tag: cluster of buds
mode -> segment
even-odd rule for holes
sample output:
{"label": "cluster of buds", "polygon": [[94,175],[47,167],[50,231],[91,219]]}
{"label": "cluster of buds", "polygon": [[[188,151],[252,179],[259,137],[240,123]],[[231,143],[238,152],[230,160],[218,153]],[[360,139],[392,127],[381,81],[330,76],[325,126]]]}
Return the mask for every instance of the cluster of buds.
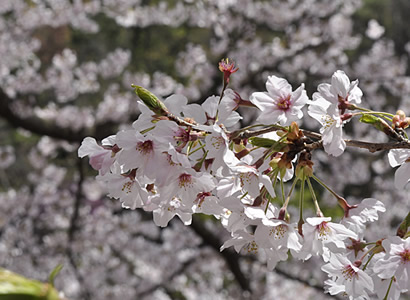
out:
{"label": "cluster of buds", "polygon": [[410,117],[406,117],[406,115],[404,111],[400,110],[398,110],[394,116],[392,120],[392,126],[394,129],[398,128],[405,129],[410,126]]}

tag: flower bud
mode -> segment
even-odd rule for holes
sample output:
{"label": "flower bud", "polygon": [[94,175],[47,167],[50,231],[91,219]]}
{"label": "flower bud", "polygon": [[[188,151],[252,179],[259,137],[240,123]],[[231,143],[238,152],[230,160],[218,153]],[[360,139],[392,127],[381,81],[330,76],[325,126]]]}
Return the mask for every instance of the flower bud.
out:
{"label": "flower bud", "polygon": [[364,114],[359,120],[360,122],[369,124],[373,126],[377,129],[383,132],[387,135],[393,138],[397,138],[397,134],[394,130],[387,122],[380,118],[369,114]]}
{"label": "flower bud", "polygon": [[406,118],[405,112],[401,110],[398,110],[396,113],[397,117],[398,115],[400,119],[402,119]]}
{"label": "flower bud", "polygon": [[139,86],[133,85],[131,87],[135,88],[135,92],[148,108],[152,111],[157,115],[162,116],[167,116],[169,112],[165,105],[152,93],[148,90]]}
{"label": "flower bud", "polygon": [[310,152],[303,151],[300,155],[298,163],[296,167],[295,173],[298,178],[302,180],[304,180],[308,177],[312,177],[313,173],[313,167],[314,163],[311,160],[311,156]]}
{"label": "flower bud", "polygon": [[237,66],[235,69],[235,64],[233,60],[231,60],[228,58],[224,59],[222,59],[219,63],[219,69],[224,75],[224,83],[225,87],[229,82],[229,79],[231,74],[236,72],[238,70]]}

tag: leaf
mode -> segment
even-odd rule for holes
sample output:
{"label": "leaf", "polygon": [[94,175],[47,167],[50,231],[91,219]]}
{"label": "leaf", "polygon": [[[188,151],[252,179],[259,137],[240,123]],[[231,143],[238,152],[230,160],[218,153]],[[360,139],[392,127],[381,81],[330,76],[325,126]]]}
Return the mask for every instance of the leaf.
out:
{"label": "leaf", "polygon": [[62,270],[63,266],[62,264],[58,264],[51,272],[49,276],[49,278],[48,282],[53,286],[54,286],[54,280],[57,275],[58,275],[61,270]]}
{"label": "leaf", "polygon": [[249,137],[249,142],[253,145],[259,147],[267,148],[271,148],[273,151],[280,152],[288,145],[285,143],[276,141],[271,139],[258,137],[251,137],[250,139]]}

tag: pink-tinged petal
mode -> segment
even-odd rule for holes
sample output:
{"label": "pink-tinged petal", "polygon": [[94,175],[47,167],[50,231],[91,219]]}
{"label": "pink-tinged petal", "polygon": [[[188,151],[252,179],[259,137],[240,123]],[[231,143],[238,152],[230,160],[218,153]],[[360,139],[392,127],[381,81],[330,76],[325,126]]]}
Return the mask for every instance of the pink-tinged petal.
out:
{"label": "pink-tinged petal", "polygon": [[264,249],[266,253],[267,265],[268,270],[272,271],[276,266],[279,261],[283,261],[288,259],[287,249],[285,248],[281,248],[277,250],[271,249]]}
{"label": "pink-tinged petal", "polygon": [[184,225],[188,226],[191,225],[192,221],[192,215],[191,213],[183,212],[178,212],[177,215],[184,224]]}
{"label": "pink-tinged petal", "polygon": [[270,95],[265,92],[256,92],[251,95],[250,100],[253,104],[257,106],[261,111],[263,111],[271,107],[275,107],[274,100]]}
{"label": "pink-tinged petal", "polygon": [[104,138],[101,142],[103,146],[113,146],[115,143],[116,136],[115,135],[111,135],[106,138]]}
{"label": "pink-tinged petal", "polygon": [[351,82],[350,87],[348,99],[349,102],[352,103],[360,104],[361,103],[361,99],[363,95],[363,94],[362,90],[358,87],[358,80],[354,80],[356,81]]}
{"label": "pink-tinged petal", "polygon": [[[322,266],[321,269],[323,271],[327,273],[332,276],[333,276],[339,272],[341,265],[340,266],[335,264],[329,263],[327,264]],[[331,259],[332,261],[332,258]]]}
{"label": "pink-tinged petal", "polygon": [[104,149],[100,146],[99,146],[94,138],[90,137],[86,137],[82,142],[81,145],[78,150],[78,156],[81,158],[92,154],[96,152],[104,151]]}
{"label": "pink-tinged petal", "polygon": [[234,111],[230,113],[230,115],[225,118],[223,122],[221,116],[221,121],[225,126],[226,127],[230,127],[234,125],[239,122],[242,118],[237,112]]}
{"label": "pink-tinged petal", "polygon": [[171,219],[175,216],[175,213],[174,212],[167,209],[163,209],[161,208],[153,211],[153,220],[156,225],[162,227],[166,227]]}
{"label": "pink-tinged petal", "polygon": [[406,162],[398,168],[395,174],[394,183],[395,183],[395,187],[399,189],[404,189],[410,180],[410,162]]}
{"label": "pink-tinged petal", "polygon": [[124,131],[124,130],[117,133],[116,140],[116,144],[121,148],[135,148],[138,141],[138,140],[137,136],[141,136],[142,137],[143,136],[134,130],[128,130]]}
{"label": "pink-tinged petal", "polygon": [[268,79],[266,83],[266,88],[270,95],[274,96],[276,98],[280,98],[284,96],[286,96],[292,93],[292,88],[291,86],[286,79],[280,78],[276,76],[273,75],[268,77]]}
{"label": "pink-tinged petal", "polygon": [[188,101],[188,99],[183,95],[177,94],[173,94],[175,95],[172,95],[166,99],[165,99],[164,103],[168,110],[175,115],[180,115],[180,114],[185,106],[187,105]]}
{"label": "pink-tinged petal", "polygon": [[330,102],[334,102],[335,96],[331,91],[331,85],[327,83],[322,83],[318,85],[318,92],[314,93],[313,95],[313,99],[316,100],[316,99],[321,98],[325,100]]}
{"label": "pink-tinged petal", "polygon": [[344,285],[340,285],[329,279],[324,282],[326,286],[325,287],[329,293],[331,295],[335,295],[340,293],[345,292],[345,287]]}
{"label": "pink-tinged petal", "polygon": [[215,96],[210,96],[212,97],[208,97],[202,105],[201,104],[202,108],[208,116],[212,118],[216,117],[217,111],[218,109],[219,97]]}
{"label": "pink-tinged petal", "polygon": [[314,226],[321,224],[323,222],[327,222],[331,221],[331,217],[310,217],[312,218],[307,218],[306,221],[309,225]]}
{"label": "pink-tinged petal", "polygon": [[304,84],[302,84],[292,93],[291,98],[291,102],[294,104],[291,106],[295,107],[300,108],[304,106],[308,101],[309,100],[307,96],[306,92],[304,89]]}
{"label": "pink-tinged petal", "polygon": [[203,109],[200,105],[196,104],[191,104],[184,107],[183,112],[185,117],[188,117],[193,119],[200,124],[202,124],[206,123],[207,119],[205,113]]}
{"label": "pink-tinged petal", "polygon": [[376,261],[376,262],[373,268],[374,272],[377,273],[378,276],[383,279],[389,279],[394,275],[397,268],[400,263],[400,259],[398,257],[396,260],[388,261],[382,260]]}
{"label": "pink-tinged petal", "polygon": [[101,169],[103,164],[104,158],[105,157],[107,153],[99,153],[99,154],[91,156],[89,160],[90,165],[96,170],[100,170]]}
{"label": "pink-tinged petal", "polygon": [[276,110],[270,110],[270,109],[262,112],[257,119],[259,123],[260,122],[266,124],[272,124],[276,123],[281,115],[283,114],[282,111]]}
{"label": "pink-tinged petal", "polygon": [[[296,251],[300,251],[302,247],[302,245],[299,241],[299,239],[298,234],[294,231],[289,231],[287,246],[290,249],[292,249]],[[291,226],[290,224],[289,226]]]}
{"label": "pink-tinged petal", "polygon": [[[350,81],[346,74],[342,71],[338,70],[333,74],[331,82],[331,89],[335,96],[337,97],[337,95],[342,96],[340,97],[346,98],[347,97],[350,85]],[[336,103],[338,100],[336,97],[335,99]]]}
{"label": "pink-tinged petal", "polygon": [[410,158],[410,149],[393,149],[389,151],[388,156],[389,162],[391,166],[391,167],[395,167],[401,165],[409,158]]}
{"label": "pink-tinged petal", "polygon": [[267,175],[261,175],[260,177],[260,181],[265,187],[273,199],[275,196],[275,192],[272,186],[272,183],[270,179]]}
{"label": "pink-tinged petal", "polygon": [[328,226],[333,229],[336,235],[337,233],[338,238],[341,239],[345,239],[349,237],[355,239],[359,238],[358,237],[356,233],[346,228],[344,225],[335,223],[328,223]]}

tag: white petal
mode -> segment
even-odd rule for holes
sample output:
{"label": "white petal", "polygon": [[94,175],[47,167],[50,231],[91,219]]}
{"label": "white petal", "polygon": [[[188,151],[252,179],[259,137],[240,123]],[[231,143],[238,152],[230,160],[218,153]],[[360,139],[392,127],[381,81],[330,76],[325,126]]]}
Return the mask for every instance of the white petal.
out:
{"label": "white petal", "polygon": [[410,149],[393,149],[389,151],[388,156],[389,162],[391,166],[391,167],[395,167],[401,165],[409,158],[410,158]]}
{"label": "white petal", "polygon": [[395,186],[396,188],[400,189],[404,189],[407,184],[410,180],[410,162],[406,162],[398,168],[395,174],[395,180],[394,178]]}

